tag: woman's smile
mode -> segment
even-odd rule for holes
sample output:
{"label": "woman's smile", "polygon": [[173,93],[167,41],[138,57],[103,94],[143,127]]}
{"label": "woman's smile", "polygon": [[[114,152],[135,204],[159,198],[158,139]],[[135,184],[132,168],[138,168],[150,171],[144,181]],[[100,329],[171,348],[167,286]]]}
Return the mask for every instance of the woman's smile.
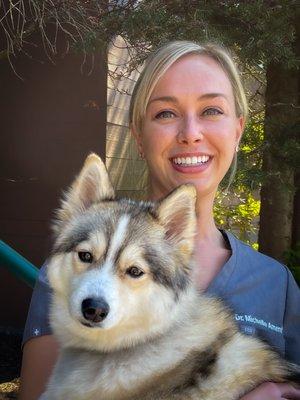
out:
{"label": "woman's smile", "polygon": [[174,169],[179,172],[187,174],[194,174],[199,173],[209,167],[209,166],[212,161],[213,156],[207,154],[199,153],[181,153],[183,154],[178,154],[170,158],[170,162],[171,162]]}

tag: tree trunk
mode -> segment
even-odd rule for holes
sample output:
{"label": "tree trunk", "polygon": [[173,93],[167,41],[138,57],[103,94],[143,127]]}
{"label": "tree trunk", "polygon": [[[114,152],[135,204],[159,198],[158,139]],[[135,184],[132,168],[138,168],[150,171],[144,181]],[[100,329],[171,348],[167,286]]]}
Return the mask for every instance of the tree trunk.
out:
{"label": "tree trunk", "polygon": [[299,112],[297,108],[298,92],[297,70],[288,70],[284,65],[274,63],[269,65],[267,69],[267,86],[265,99],[266,103],[265,126],[265,140],[267,145],[263,157],[263,170],[265,177],[261,191],[261,206],[259,235],[258,239],[260,251],[277,259],[283,260],[283,253],[291,247],[292,233],[292,225],[295,187],[294,189],[294,170],[288,160],[288,154],[285,153],[288,148],[289,133],[292,126],[296,123]]}
{"label": "tree trunk", "polygon": [[[294,207],[292,229],[292,246],[295,250],[300,243],[300,166],[298,161],[297,163],[294,182],[295,186]],[[296,35],[295,46],[295,53],[299,60],[300,58],[300,10],[298,6],[295,18]],[[298,69],[298,97],[297,101],[298,109],[298,126],[300,129],[300,69]],[[298,141],[299,139],[299,131],[298,133]]]}
{"label": "tree trunk", "polygon": [[294,198],[293,223],[292,224],[292,248],[296,248],[297,244],[300,244],[300,172],[299,172],[295,174],[295,186],[296,190]]}

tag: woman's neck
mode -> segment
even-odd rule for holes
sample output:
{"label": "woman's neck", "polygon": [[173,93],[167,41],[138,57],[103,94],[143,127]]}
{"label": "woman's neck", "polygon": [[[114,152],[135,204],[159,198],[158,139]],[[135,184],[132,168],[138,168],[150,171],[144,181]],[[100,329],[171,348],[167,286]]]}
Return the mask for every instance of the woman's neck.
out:
{"label": "woman's neck", "polygon": [[222,235],[217,228],[214,220],[213,209],[215,196],[215,192],[206,194],[205,196],[198,197],[196,205],[197,223],[197,231],[196,242],[201,243],[205,242],[215,246],[222,247],[224,246],[224,240]]}
{"label": "woman's neck", "polygon": [[194,259],[196,263],[196,267],[194,270],[194,279],[198,288],[205,290],[220,271],[230,256],[231,252],[226,243],[222,234],[216,227],[213,216],[213,206],[215,195],[215,193],[211,193],[205,198],[199,198],[196,205],[197,219],[197,234],[195,241]]}

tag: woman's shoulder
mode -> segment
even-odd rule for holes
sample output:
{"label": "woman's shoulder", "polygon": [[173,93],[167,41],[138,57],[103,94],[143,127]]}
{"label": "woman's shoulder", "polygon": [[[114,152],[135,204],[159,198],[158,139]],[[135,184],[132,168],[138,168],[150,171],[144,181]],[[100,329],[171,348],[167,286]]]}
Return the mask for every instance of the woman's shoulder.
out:
{"label": "woman's shoulder", "polygon": [[48,269],[48,260],[46,260],[41,267],[38,274],[37,280],[37,284],[39,284],[49,286],[48,275],[47,273]]}
{"label": "woman's shoulder", "polygon": [[291,273],[287,267],[274,259],[255,250],[235,237],[232,233],[226,232],[232,252],[231,258],[225,267],[219,279],[222,297],[234,312],[235,318],[240,328],[243,332],[263,338],[293,361],[299,363],[300,357],[299,329],[300,325],[300,290]]}
{"label": "woman's shoulder", "polygon": [[271,257],[260,252],[251,247],[250,245],[245,243],[239,239],[233,234],[229,232],[226,232],[235,260],[238,265],[239,269],[243,269],[248,272],[252,274],[259,273],[260,275],[267,274],[276,277],[281,277],[281,279],[287,279],[289,274],[291,274],[289,270],[285,265]]}
{"label": "woman's shoulder", "polygon": [[40,269],[35,286],[33,292],[28,313],[23,335],[23,344],[31,338],[51,334],[51,331],[49,319],[49,308],[51,300],[52,291],[49,284],[47,274],[47,268],[48,262],[46,261]]}

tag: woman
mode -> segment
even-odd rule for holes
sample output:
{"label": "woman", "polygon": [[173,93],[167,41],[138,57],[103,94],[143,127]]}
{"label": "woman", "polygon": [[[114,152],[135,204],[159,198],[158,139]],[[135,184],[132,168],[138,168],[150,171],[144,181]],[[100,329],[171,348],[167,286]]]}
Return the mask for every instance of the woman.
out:
{"label": "woman", "polygon": [[[195,243],[195,256],[198,266],[194,278],[199,288],[224,300],[233,310],[240,329],[246,333],[263,337],[289,359],[300,364],[300,338],[297,334],[300,330],[300,318],[299,314],[300,294],[296,284],[288,270],[275,261],[253,250],[239,241],[230,234],[216,229],[213,217],[213,204],[218,186],[235,158],[247,116],[247,101],[235,65],[226,51],[215,45],[202,46],[189,42],[173,42],[162,47],[148,59],[146,66],[137,83],[132,98],[130,113],[131,128],[141,154],[149,166],[149,199],[157,200],[182,183],[191,182],[196,186],[198,195],[197,207],[198,231]],[[34,293],[24,336],[24,353],[22,371],[22,386],[20,400],[36,399],[42,391],[56,359],[58,348],[47,322],[49,294],[44,266]],[[288,384],[265,383],[243,397],[244,400],[269,399],[300,399],[300,391]]]}

